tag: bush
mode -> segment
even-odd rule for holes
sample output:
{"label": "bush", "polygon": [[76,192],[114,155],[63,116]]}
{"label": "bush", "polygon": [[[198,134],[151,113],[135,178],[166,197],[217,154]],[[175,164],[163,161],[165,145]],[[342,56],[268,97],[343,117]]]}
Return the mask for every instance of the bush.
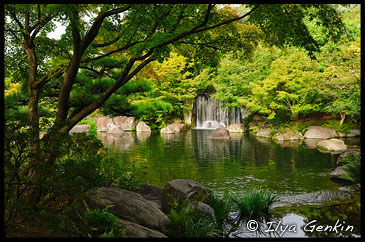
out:
{"label": "bush", "polygon": [[345,173],[346,171],[345,178],[346,178],[352,182],[355,183],[360,183],[361,181],[361,155],[357,153],[353,153],[355,154],[352,154],[343,158],[344,167]]}
{"label": "bush", "polygon": [[91,210],[87,209],[86,220],[86,224],[84,228],[85,233],[90,237],[94,238],[97,237],[123,237],[125,233],[125,232],[121,227],[116,224],[116,216],[108,212],[107,210],[110,206],[108,208],[108,206],[102,210],[98,209],[95,209]]}
{"label": "bush", "polygon": [[170,222],[165,232],[168,237],[175,238],[198,238],[215,237],[219,237],[220,232],[217,228],[216,224],[207,218],[202,218],[197,215],[196,211],[191,209],[189,200],[185,200],[180,207],[176,201],[173,206],[168,215]]}
{"label": "bush", "polygon": [[245,217],[249,219],[254,218],[258,218],[264,216],[268,216],[271,208],[274,202],[278,201],[278,197],[267,190],[260,188],[253,188],[241,193],[231,195],[231,198],[236,205],[239,210],[239,216],[238,221]]}
{"label": "bush", "polygon": [[231,199],[229,194],[226,191],[223,195],[223,197],[219,197],[218,194],[213,192],[207,201],[208,206],[209,205],[213,208],[217,223],[221,226],[223,225],[225,221],[229,218],[229,215],[232,211],[234,207],[234,204]]}
{"label": "bush", "polygon": [[78,123],[81,124],[88,124],[89,126],[89,135],[94,137],[97,138],[97,127],[95,121],[92,119],[88,119],[90,120],[83,119],[83,120]]}

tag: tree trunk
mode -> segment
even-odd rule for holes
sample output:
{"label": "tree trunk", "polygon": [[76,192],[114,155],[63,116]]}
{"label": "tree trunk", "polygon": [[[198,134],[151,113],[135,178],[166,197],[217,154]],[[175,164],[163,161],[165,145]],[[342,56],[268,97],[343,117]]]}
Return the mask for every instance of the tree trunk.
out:
{"label": "tree trunk", "polygon": [[40,147],[39,130],[39,112],[38,108],[39,96],[39,89],[35,88],[36,89],[32,88],[37,79],[37,60],[35,51],[35,47],[33,43],[27,43],[27,48],[25,49],[28,57],[29,65],[28,90],[29,96],[28,105],[30,132],[30,154],[29,161],[31,166],[33,167],[29,175],[35,188],[29,191],[28,198],[29,203],[36,211],[37,204],[39,200],[39,193],[37,190],[40,174],[37,168],[41,163]]}
{"label": "tree trunk", "polygon": [[346,113],[342,112],[344,113],[339,114],[341,115],[340,126],[340,128],[343,124],[346,116]]}

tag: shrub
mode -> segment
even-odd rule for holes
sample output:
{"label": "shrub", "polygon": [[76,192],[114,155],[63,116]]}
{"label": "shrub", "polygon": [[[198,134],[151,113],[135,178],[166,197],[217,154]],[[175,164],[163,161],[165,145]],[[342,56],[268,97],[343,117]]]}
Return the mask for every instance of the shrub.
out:
{"label": "shrub", "polygon": [[231,195],[232,200],[236,205],[239,210],[239,214],[238,221],[245,217],[249,219],[254,218],[258,218],[264,216],[268,216],[271,208],[274,202],[278,201],[278,197],[267,190],[260,188],[253,188],[241,193]]}
{"label": "shrub", "polygon": [[95,121],[92,119],[88,119],[90,120],[83,119],[83,120],[78,123],[81,124],[88,124],[89,126],[89,135],[95,137],[97,137],[97,127]]}
{"label": "shrub", "polygon": [[197,238],[214,237],[218,237],[220,232],[217,228],[216,224],[210,220],[206,218],[202,218],[197,215],[196,211],[192,210],[190,206],[190,200],[185,200],[180,207],[175,199],[174,204],[168,215],[170,222],[165,232],[168,237],[175,238]]}
{"label": "shrub", "polygon": [[361,155],[357,153],[353,153],[355,154],[352,154],[343,158],[344,167],[345,173],[346,171],[345,178],[346,178],[352,182],[355,183],[360,183],[361,181]]}
{"label": "shrub", "polygon": [[91,210],[87,209],[86,218],[86,224],[84,228],[85,233],[90,237],[94,238],[97,237],[123,237],[125,232],[121,227],[116,224],[116,216],[108,212],[107,209],[111,206],[108,206],[102,210],[98,209],[95,209]]}
{"label": "shrub", "polygon": [[229,215],[232,211],[234,207],[234,204],[227,191],[223,195],[223,197],[219,197],[218,194],[213,192],[207,201],[207,204],[211,206],[213,208],[216,219],[218,225],[222,226],[225,221],[229,218]]}

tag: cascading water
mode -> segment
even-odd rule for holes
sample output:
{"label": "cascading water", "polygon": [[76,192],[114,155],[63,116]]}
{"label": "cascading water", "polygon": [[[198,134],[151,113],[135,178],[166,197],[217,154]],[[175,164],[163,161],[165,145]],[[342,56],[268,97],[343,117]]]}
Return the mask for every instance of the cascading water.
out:
{"label": "cascading water", "polygon": [[206,95],[198,95],[195,99],[196,121],[196,128],[209,129],[214,129],[220,127],[225,127],[232,124],[242,124],[241,112],[241,108],[231,108],[229,111],[229,108],[225,107],[221,101],[212,99]]}

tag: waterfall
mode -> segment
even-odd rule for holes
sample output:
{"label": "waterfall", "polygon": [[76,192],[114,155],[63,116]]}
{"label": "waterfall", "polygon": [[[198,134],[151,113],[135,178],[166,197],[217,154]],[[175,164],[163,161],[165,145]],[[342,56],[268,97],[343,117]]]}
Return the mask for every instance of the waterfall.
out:
{"label": "waterfall", "polygon": [[195,99],[196,121],[196,128],[208,128],[214,129],[220,127],[226,127],[232,124],[242,124],[241,112],[241,108],[233,108],[229,109],[228,107],[223,106],[223,102],[216,100],[212,100],[209,96],[205,95],[198,95]]}

